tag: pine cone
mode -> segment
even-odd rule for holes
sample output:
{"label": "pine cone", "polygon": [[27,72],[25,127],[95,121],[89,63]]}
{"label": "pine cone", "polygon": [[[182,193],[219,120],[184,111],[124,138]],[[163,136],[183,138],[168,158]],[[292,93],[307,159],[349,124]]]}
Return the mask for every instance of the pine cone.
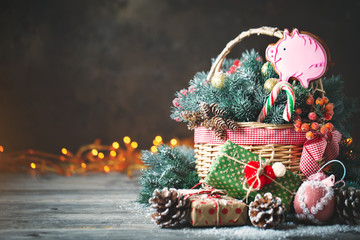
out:
{"label": "pine cone", "polygon": [[284,220],[284,208],[281,199],[277,197],[273,197],[271,193],[264,193],[264,198],[259,194],[257,194],[254,201],[250,203],[249,208],[249,214],[250,220],[253,225],[257,227],[268,229],[274,227],[278,224],[282,223]]}
{"label": "pine cone", "polygon": [[217,129],[217,127],[214,131],[215,136],[222,140],[225,140],[226,136],[226,132],[223,130],[221,129]]}
{"label": "pine cone", "polygon": [[212,130],[214,127],[211,120],[209,119],[205,119],[203,123],[203,125],[204,127]]}
{"label": "pine cone", "polygon": [[211,111],[213,115],[218,116],[223,116],[225,113],[225,111],[221,109],[218,109],[218,105],[216,103],[212,103],[210,106]]}
{"label": "pine cone", "polygon": [[186,214],[190,206],[189,200],[184,200],[184,195],[180,193],[174,188],[165,188],[160,192],[157,188],[153,193],[153,197],[148,200],[151,205],[156,211],[152,216],[153,222],[154,222],[161,227],[165,228],[176,227],[180,225],[183,220],[185,221]]}
{"label": "pine cone", "polygon": [[353,225],[360,224],[360,189],[356,189],[352,187],[350,187],[346,190],[341,188],[336,196],[336,209],[339,216],[342,220],[348,224]]}
{"label": "pine cone", "polygon": [[205,102],[201,102],[199,105],[199,109],[200,113],[204,119],[209,119],[211,116],[211,110],[210,106],[206,103]]}
{"label": "pine cone", "polygon": [[195,113],[196,112],[190,111],[184,111],[180,113],[180,116],[186,121],[192,122],[196,122],[197,117]]}
{"label": "pine cone", "polygon": [[234,120],[230,119],[225,119],[226,124],[228,129],[232,130],[236,130],[238,129],[238,125],[237,124]]}
{"label": "pine cone", "polygon": [[220,117],[216,117],[218,116],[212,118],[212,123],[215,128],[218,129],[224,130],[227,129],[227,125],[224,119]]}

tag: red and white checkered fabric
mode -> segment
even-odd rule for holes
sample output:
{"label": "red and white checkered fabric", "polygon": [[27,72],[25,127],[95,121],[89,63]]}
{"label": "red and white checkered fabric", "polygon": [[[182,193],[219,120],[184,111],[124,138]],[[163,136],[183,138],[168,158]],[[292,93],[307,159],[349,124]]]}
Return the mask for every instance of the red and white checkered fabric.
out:
{"label": "red and white checkered fabric", "polygon": [[334,159],[338,156],[339,152],[339,145],[341,138],[341,133],[335,130],[328,132],[327,139],[324,137],[318,137],[311,140],[306,141],[304,144],[299,167],[302,173],[307,177],[311,176],[313,174],[317,173],[320,167],[317,162],[324,156],[326,162]]}
{"label": "red and white checkered fabric", "polygon": [[[227,139],[239,145],[262,145],[271,144],[294,145],[303,145],[306,140],[305,133],[300,133],[296,132],[293,128],[277,130],[268,129],[260,128],[241,128],[238,130],[233,131],[231,130],[226,130],[226,135]],[[224,144],[225,140],[221,140],[217,137],[215,135],[213,131],[205,128],[206,127],[199,127],[194,130],[194,143]]]}
{"label": "red and white checkered fabric", "polygon": [[[328,134],[327,138],[319,136],[311,140],[307,140],[304,133],[298,133],[293,128],[276,130],[260,128],[241,128],[235,131],[230,130],[226,130],[226,139],[231,141],[239,145],[265,145],[269,144],[292,145],[303,145],[303,150],[300,161],[300,169],[305,176],[308,177],[317,172],[320,168],[318,161],[324,156],[327,162],[337,157],[339,153],[339,143],[341,139],[341,135],[338,131],[334,130]],[[221,140],[215,136],[214,132],[204,127],[199,127],[194,130],[194,143],[223,144],[225,140]]]}

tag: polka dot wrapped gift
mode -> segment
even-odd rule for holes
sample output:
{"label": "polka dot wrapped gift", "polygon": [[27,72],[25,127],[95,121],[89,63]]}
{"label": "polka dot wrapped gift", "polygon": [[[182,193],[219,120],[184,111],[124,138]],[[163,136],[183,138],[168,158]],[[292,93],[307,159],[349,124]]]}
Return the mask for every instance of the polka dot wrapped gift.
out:
{"label": "polka dot wrapped gift", "polygon": [[189,198],[191,202],[190,223],[191,221],[192,226],[196,226],[200,227],[207,226],[236,226],[245,225],[247,221],[247,206],[244,202],[228,196],[222,195],[216,195],[201,194],[199,195],[194,195]]}
{"label": "polka dot wrapped gift", "polygon": [[263,186],[259,189],[256,185],[256,181],[248,181],[244,172],[245,167],[250,166],[249,162],[260,162],[260,165],[266,166],[268,161],[267,162],[259,156],[247,150],[228,140],[220,150],[217,158],[212,164],[209,170],[209,172],[205,180],[205,183],[217,189],[225,190],[229,196],[240,199],[244,199],[248,202],[252,201],[257,193],[263,194],[267,192],[271,192],[274,195],[282,199],[285,209],[289,209],[292,200],[295,193],[302,182],[301,178],[296,174],[295,174],[290,171],[286,171],[285,175],[281,177],[277,177],[270,183]]}

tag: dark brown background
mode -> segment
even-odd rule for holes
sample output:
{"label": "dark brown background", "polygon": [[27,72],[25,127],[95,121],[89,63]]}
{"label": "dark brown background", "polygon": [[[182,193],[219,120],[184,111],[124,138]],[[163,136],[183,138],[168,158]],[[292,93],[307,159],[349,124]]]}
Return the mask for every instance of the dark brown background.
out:
{"label": "dark brown background", "polygon": [[[140,143],[141,148],[149,148],[155,135],[160,134],[167,140],[174,136],[184,138],[192,135],[185,125],[171,120],[169,116],[171,103],[176,90],[187,87],[189,79],[198,71],[209,70],[210,59],[219,53],[227,42],[244,30],[265,25],[283,28],[296,28],[314,33],[326,41],[336,64],[329,74],[341,74],[346,82],[345,91],[349,96],[357,97],[359,89],[359,51],[360,1],[224,1],[194,0],[162,1],[158,0],[68,1],[15,1],[0,1],[0,144],[8,151],[33,148],[57,153],[64,146],[75,152],[80,145],[92,142],[96,138],[101,138],[105,144],[120,139],[127,134]],[[254,48],[263,53],[267,44],[276,40],[265,37],[253,37],[236,48],[232,56],[238,56],[245,48]],[[351,133],[356,139],[360,137],[358,116],[350,123],[355,128]]]}

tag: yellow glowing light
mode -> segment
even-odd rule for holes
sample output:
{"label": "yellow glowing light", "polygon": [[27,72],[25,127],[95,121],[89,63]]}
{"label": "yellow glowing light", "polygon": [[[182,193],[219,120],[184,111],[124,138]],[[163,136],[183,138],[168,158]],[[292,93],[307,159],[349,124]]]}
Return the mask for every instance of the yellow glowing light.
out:
{"label": "yellow glowing light", "polygon": [[112,145],[114,149],[118,149],[120,147],[118,142],[113,142]]}
{"label": "yellow glowing light", "polygon": [[352,138],[347,138],[346,141],[348,146],[351,145],[351,144],[353,140]]}
{"label": "yellow glowing light", "polygon": [[102,159],[104,158],[104,153],[100,152],[99,151],[98,156],[101,160]]}
{"label": "yellow glowing light", "polygon": [[98,151],[96,149],[92,149],[91,153],[92,153],[93,156],[97,156],[98,155]]}
{"label": "yellow glowing light", "polygon": [[84,168],[88,167],[87,166],[85,163],[81,163],[81,167]]}
{"label": "yellow glowing light", "polygon": [[174,138],[170,140],[170,144],[174,146],[177,145],[178,141]]}
{"label": "yellow glowing light", "polygon": [[107,174],[110,170],[110,167],[108,166],[104,166],[104,170]]}
{"label": "yellow glowing light", "polygon": [[134,141],[134,142],[131,143],[131,147],[135,149],[138,147],[138,143]]}
{"label": "yellow glowing light", "polygon": [[150,152],[156,153],[157,151],[157,147],[156,146],[152,146],[150,150],[152,151]]}
{"label": "yellow glowing light", "polygon": [[34,169],[36,168],[36,164],[35,163],[31,163],[30,166],[33,170]]}
{"label": "yellow glowing light", "polygon": [[66,148],[62,148],[61,151],[62,154],[67,155],[68,151]]}
{"label": "yellow glowing light", "polygon": [[2,146],[0,146],[0,152],[4,152],[4,147]]}
{"label": "yellow glowing light", "polygon": [[125,144],[129,144],[131,141],[130,137],[126,136],[123,138],[123,140]]}
{"label": "yellow glowing light", "polygon": [[156,142],[161,143],[162,141],[162,137],[160,136],[156,136],[155,139]]}
{"label": "yellow glowing light", "polygon": [[159,145],[161,144],[154,139],[153,141],[153,145],[156,145],[154,146]]}
{"label": "yellow glowing light", "polygon": [[113,157],[115,157],[117,153],[115,152],[117,151],[112,151],[114,150],[110,151],[110,155]]}

